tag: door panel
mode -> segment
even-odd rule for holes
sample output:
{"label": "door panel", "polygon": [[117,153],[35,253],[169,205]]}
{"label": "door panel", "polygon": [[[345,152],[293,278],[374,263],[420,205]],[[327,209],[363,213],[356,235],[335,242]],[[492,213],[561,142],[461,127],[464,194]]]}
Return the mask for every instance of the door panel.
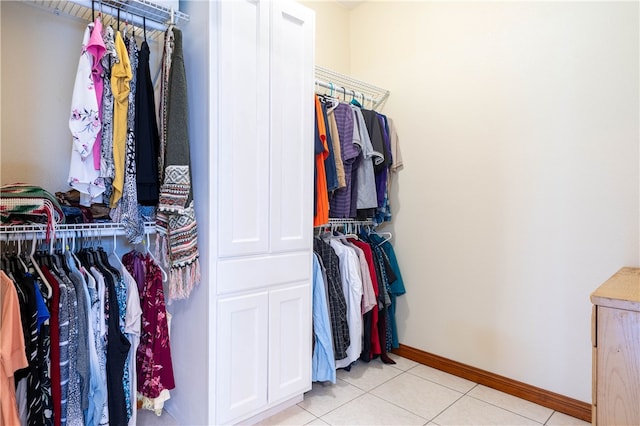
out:
{"label": "door panel", "polygon": [[219,132],[218,171],[219,257],[264,253],[268,251],[269,220],[269,3],[264,1],[237,0],[221,2],[220,42],[219,85],[220,100],[219,104],[220,128],[212,130]]}
{"label": "door panel", "polygon": [[311,294],[310,282],[306,282],[295,286],[271,291],[269,295],[269,345],[269,404],[277,403],[309,390],[311,385],[311,308],[310,304]]}
{"label": "door panel", "polygon": [[218,423],[225,423],[266,405],[267,400],[268,296],[267,291],[218,300],[217,355],[218,355],[216,397]]}
{"label": "door panel", "polygon": [[272,2],[271,95],[271,251],[305,250],[310,248],[313,225],[312,219],[313,199],[313,166],[314,116],[313,91],[314,77],[313,65],[314,51],[313,41],[314,35],[314,16],[312,11],[292,2]]}

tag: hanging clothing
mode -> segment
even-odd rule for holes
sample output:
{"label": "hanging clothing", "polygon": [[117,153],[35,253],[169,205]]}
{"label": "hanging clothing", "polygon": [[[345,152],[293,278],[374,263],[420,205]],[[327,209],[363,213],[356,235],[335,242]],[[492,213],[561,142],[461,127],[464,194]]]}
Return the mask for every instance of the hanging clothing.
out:
{"label": "hanging clothing", "polygon": [[327,278],[327,296],[329,307],[334,348],[334,357],[336,361],[347,357],[347,349],[350,344],[350,337],[347,319],[347,307],[340,274],[338,257],[330,246],[330,245],[318,238],[314,238],[314,251],[319,257],[326,270]]}
{"label": "hanging clothing", "polygon": [[137,91],[137,82],[138,52],[136,43],[134,38],[126,36],[125,43],[127,47],[130,67],[132,77],[129,83],[129,87],[127,107],[127,125],[125,153],[124,183],[122,196],[117,206],[112,210],[111,215],[112,220],[123,224],[126,236],[129,242],[133,244],[140,244],[144,235],[144,222],[138,208],[138,198],[136,180],[136,145],[134,129],[135,124],[136,108],[135,99]]}
{"label": "hanging clothing", "polygon": [[123,256],[122,262],[128,271],[136,280],[140,294],[142,317],[142,329],[136,357],[137,363],[137,389],[143,402],[143,408],[161,411],[163,403],[170,397],[169,391],[175,387],[172,364],[167,315],[162,280],[162,275],[160,269],[150,257],[136,252],[129,252]]}
{"label": "hanging clothing", "polygon": [[156,226],[159,231],[159,238],[164,240],[160,245],[170,267],[169,276],[169,300],[188,298],[194,288],[201,281],[197,237],[197,225],[193,199],[190,159],[187,86],[182,47],[182,32],[177,28],[171,26],[167,33],[172,34],[172,50],[168,89],[166,91],[166,141],[163,176],[160,191]]}
{"label": "hanging clothing", "polygon": [[336,384],[336,370],[332,337],[331,325],[329,317],[329,310],[322,271],[322,267],[317,254],[314,254],[313,259],[313,323],[314,343],[312,361],[312,381],[329,381]]}
{"label": "hanging clothing", "polygon": [[11,279],[6,275],[4,271],[0,271],[0,334],[2,338],[0,342],[0,384],[0,391],[2,395],[0,399],[0,423],[7,425],[15,425],[20,423],[15,393],[14,373],[19,370],[28,367],[28,361],[26,357],[24,336],[21,323],[19,302],[17,292]]}
{"label": "hanging clothing", "polygon": [[139,53],[137,75],[137,86],[135,102],[136,113],[135,120],[136,162],[136,178],[138,202],[143,205],[157,205],[159,196],[158,171],[158,158],[159,140],[158,129],[155,110],[154,91],[150,70],[149,61],[150,50],[147,42],[143,41]]}
{"label": "hanging clothing", "polygon": [[320,102],[323,120],[319,125],[324,125],[324,130],[320,132],[320,133],[325,135],[328,151],[328,155],[325,161],[325,168],[328,194],[330,193],[339,187],[333,141],[329,128],[327,110],[327,106],[324,102]]}
{"label": "hanging clothing", "polygon": [[329,244],[339,258],[339,267],[347,309],[347,319],[350,343],[346,351],[346,357],[340,360],[336,360],[336,368],[342,368],[347,367],[360,357],[362,349],[362,319],[361,302],[363,293],[362,282],[359,272],[359,262],[355,251],[335,239],[331,238]]}
{"label": "hanging clothing", "polygon": [[341,156],[345,178],[345,186],[337,189],[332,195],[330,202],[330,216],[334,218],[351,218],[351,197],[353,189],[352,180],[353,175],[352,171],[355,161],[359,154],[359,147],[353,143],[354,139],[354,116],[349,105],[340,103],[336,107],[333,114],[336,122],[341,150]]}
{"label": "hanging clothing", "polygon": [[327,179],[325,163],[329,156],[329,150],[326,138],[326,127],[324,124],[324,119],[319,99],[315,94],[315,171],[316,175],[315,184],[315,205],[314,226],[318,226],[327,223],[329,218],[329,206],[327,184]]}
{"label": "hanging clothing", "polygon": [[52,295],[50,303],[50,343],[51,347],[50,354],[50,370],[53,425],[60,426],[61,412],[61,389],[60,366],[60,293],[59,284],[57,280],[46,265],[41,265],[40,267],[47,281],[52,289]]}
{"label": "hanging clothing", "polygon": [[[127,301],[125,327],[125,332],[131,344],[131,349],[128,356],[126,369],[129,373],[131,380],[129,388],[130,401],[136,401],[137,387],[136,358],[140,340],[142,320],[142,310],[140,304],[140,297],[136,281],[123,265],[120,271],[127,285]],[[137,423],[137,409],[134,408],[129,415],[129,426],[135,426]]]}
{"label": "hanging clothing", "polygon": [[114,168],[113,191],[110,202],[110,207],[115,208],[122,196],[124,189],[124,181],[126,161],[127,129],[127,120],[130,86],[130,81],[133,77],[128,53],[120,31],[117,31],[115,37],[115,46],[119,60],[113,66],[111,70],[111,86],[114,102],[114,106],[112,123],[113,127],[113,150]]}
{"label": "hanging clothing", "polygon": [[101,114],[102,127],[101,136],[100,177],[102,177],[105,185],[104,197],[110,200],[112,193],[112,184],[115,174],[115,170],[113,146],[113,125],[114,99],[111,87],[112,66],[119,61],[117,51],[115,45],[115,35],[112,27],[109,26],[104,29],[103,39],[106,51],[102,59],[103,77],[103,92]]}
{"label": "hanging clothing", "polygon": [[361,109],[356,106],[351,106],[354,115],[354,120],[357,125],[359,137],[354,143],[359,143],[361,151],[361,162],[356,170],[358,171],[356,188],[357,196],[357,209],[373,209],[377,208],[377,200],[375,184],[374,164],[384,161],[383,154],[374,149],[370,139]]}
{"label": "hanging clothing", "polygon": [[338,181],[338,188],[344,188],[346,184],[345,172],[342,158],[340,138],[334,113],[335,106],[329,106],[327,110],[327,120],[328,130],[331,136],[333,147],[335,164],[337,181]]}
{"label": "hanging clothing", "polygon": [[97,59],[93,54],[97,53],[95,49],[88,51],[87,49],[93,24],[86,26],[83,38],[82,49],[76,75],[72,97],[71,110],[69,121],[69,128],[73,138],[71,157],[68,179],[69,185],[80,192],[80,205],[90,207],[91,203],[97,203],[102,202],[102,194],[105,190],[104,183],[94,165],[94,156],[93,146],[101,129],[101,124],[98,111],[98,106],[93,77],[93,66]]}
{"label": "hanging clothing", "polygon": [[[90,38],[86,48],[93,59],[91,72],[97,104],[97,109],[101,125],[102,123],[103,80],[102,76],[103,72],[102,63],[102,59],[106,53],[106,48],[102,34],[103,30],[101,21],[98,16],[93,23],[88,25],[92,26]],[[92,148],[94,166],[95,170],[100,170],[101,160],[101,130],[97,132],[96,139]]]}

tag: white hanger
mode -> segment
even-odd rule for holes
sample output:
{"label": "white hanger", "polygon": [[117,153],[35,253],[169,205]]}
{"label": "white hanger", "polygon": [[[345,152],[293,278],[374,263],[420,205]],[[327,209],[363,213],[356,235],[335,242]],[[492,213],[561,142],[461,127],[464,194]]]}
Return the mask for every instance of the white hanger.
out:
{"label": "white hanger", "polygon": [[34,232],[33,237],[30,255],[30,259],[34,268],[40,277],[47,290],[46,298],[49,299],[52,297],[52,288],[46,279],[35,259],[35,249],[37,241],[36,236],[36,232]]}
{"label": "white hanger", "polygon": [[162,279],[163,283],[168,281],[168,276],[166,272],[162,267],[150,250],[150,242],[149,233],[145,231],[144,243],[146,251],[149,256],[159,268],[162,274]]}
{"label": "white hanger", "polygon": [[21,256],[21,250],[22,242],[22,238],[18,238],[17,243],[17,257],[25,272],[29,273],[29,269],[26,264],[23,260]]}
{"label": "white hanger", "polygon": [[118,255],[116,252],[117,241],[116,237],[116,233],[114,231],[113,236],[113,248],[111,254],[113,258],[115,258],[119,268],[121,269],[125,268]]}

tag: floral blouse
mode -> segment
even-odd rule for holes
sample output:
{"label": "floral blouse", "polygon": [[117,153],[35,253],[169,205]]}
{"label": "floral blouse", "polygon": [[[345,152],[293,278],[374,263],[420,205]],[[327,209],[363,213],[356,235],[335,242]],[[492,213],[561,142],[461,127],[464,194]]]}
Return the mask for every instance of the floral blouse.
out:
{"label": "floral blouse", "polygon": [[94,166],[94,157],[93,146],[101,129],[101,122],[99,117],[98,104],[92,74],[93,63],[95,59],[87,48],[93,26],[91,23],[85,30],[79,62],[73,91],[69,127],[73,140],[68,182],[74,188],[80,192],[80,205],[89,206],[93,203],[102,202],[102,194],[105,188],[103,180]]}

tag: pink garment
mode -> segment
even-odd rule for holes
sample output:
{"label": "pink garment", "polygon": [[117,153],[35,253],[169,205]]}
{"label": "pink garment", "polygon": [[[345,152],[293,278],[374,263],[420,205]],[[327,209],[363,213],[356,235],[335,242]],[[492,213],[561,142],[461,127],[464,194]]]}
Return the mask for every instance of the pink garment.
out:
{"label": "pink garment", "polygon": [[[106,48],[103,38],[102,33],[103,28],[99,17],[95,19],[89,41],[86,47],[87,52],[92,56],[92,78],[98,106],[98,112],[101,123],[102,121],[102,108],[103,86],[103,69],[101,64],[101,60],[105,54]],[[94,169],[100,170],[101,150],[101,132],[98,132],[95,142],[92,148],[93,152]]]}
{"label": "pink garment", "polygon": [[21,322],[18,296],[12,280],[2,271],[0,271],[0,334],[1,338],[0,343],[0,396],[0,425],[12,426],[20,423],[15,394],[15,386],[14,375],[15,371],[27,367],[28,363],[25,352],[25,345]]}

